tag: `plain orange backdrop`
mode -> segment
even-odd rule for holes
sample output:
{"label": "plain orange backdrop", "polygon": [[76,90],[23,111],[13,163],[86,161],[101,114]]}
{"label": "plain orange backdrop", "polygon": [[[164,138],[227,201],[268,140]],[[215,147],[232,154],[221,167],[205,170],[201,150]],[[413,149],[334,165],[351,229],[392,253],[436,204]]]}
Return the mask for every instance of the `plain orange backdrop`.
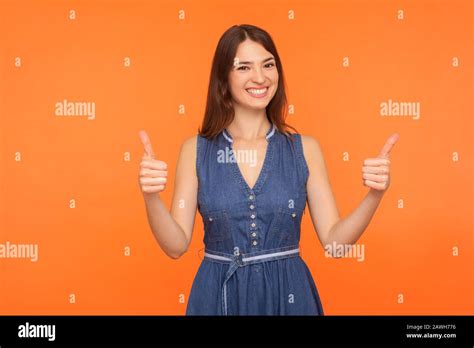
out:
{"label": "plain orange backdrop", "polygon": [[[326,258],[306,209],[302,226],[302,256],[312,271],[326,314],[473,314],[473,193],[472,189],[473,47],[473,1],[459,1],[130,1],[7,1],[0,1],[0,243],[38,243],[39,262],[20,259],[0,259],[0,314],[184,314],[189,291],[202,256],[203,225],[198,213],[192,243],[188,253],[178,260],[169,259],[160,249],[149,228],[138,182],[139,164],[143,151],[137,131],[144,128],[149,134],[157,157],[169,164],[169,183],[163,196],[168,207],[171,201],[177,156],[183,140],[197,133],[204,111],[211,62],[218,39],[230,25],[248,23],[262,27],[272,35],[281,57],[288,86],[288,98],[295,111],[287,121],[302,133],[314,136],[321,143],[335,197],[343,218],[359,205],[368,189],[361,184],[361,164],[365,158],[377,156],[389,135],[397,131],[401,136],[391,153],[392,182],[371,222],[359,242],[365,246],[365,261]],[[53,105],[63,100],[96,102],[96,119],[56,117]],[[421,118],[380,116],[379,104],[389,100],[421,103]],[[74,21],[68,18],[71,8],[77,13]],[[21,57],[22,67],[15,67],[15,57]],[[123,65],[125,57],[131,57],[130,68]],[[124,256],[124,247],[131,247],[131,256]],[[453,57],[458,57],[460,66],[452,67]],[[76,200],[76,209],[69,208],[70,199]],[[180,9],[185,11],[185,20],[178,19]],[[399,9],[404,11],[404,20],[397,19]],[[343,57],[349,57],[350,66],[343,66]],[[179,105],[185,105],[185,114],[179,114]],[[453,247],[459,248],[459,256],[453,256]],[[459,161],[452,161],[453,153],[459,154]],[[294,19],[288,19],[288,11],[294,11]],[[343,161],[344,153],[349,153],[350,161]],[[398,294],[403,294],[404,302],[398,303]],[[15,161],[16,153],[21,153],[21,161]],[[70,293],[77,299],[70,304]]]}

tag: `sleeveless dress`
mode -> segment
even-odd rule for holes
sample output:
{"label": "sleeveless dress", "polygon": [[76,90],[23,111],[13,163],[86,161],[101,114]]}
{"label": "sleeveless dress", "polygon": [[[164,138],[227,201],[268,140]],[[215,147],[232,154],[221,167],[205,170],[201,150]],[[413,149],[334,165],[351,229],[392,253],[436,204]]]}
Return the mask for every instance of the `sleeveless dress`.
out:
{"label": "sleeveless dress", "polygon": [[272,124],[266,134],[268,144],[261,171],[253,188],[246,183],[236,162],[238,156],[232,152],[232,138],[227,130],[223,130],[216,138],[210,140],[198,135],[196,167],[198,179],[198,209],[203,219],[205,254],[192,285],[185,315],[324,315],[318,291],[308,268],[299,254],[300,227],[307,196],[306,187],[309,171],[304,158],[300,134],[292,134],[293,143]]}

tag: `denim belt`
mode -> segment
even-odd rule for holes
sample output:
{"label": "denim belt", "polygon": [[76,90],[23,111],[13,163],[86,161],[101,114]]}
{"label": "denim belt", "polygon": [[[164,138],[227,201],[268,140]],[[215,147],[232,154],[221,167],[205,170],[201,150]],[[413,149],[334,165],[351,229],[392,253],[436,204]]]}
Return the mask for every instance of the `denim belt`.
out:
{"label": "denim belt", "polygon": [[243,254],[236,248],[235,254],[230,254],[208,250],[207,248],[205,251],[204,258],[212,262],[225,263],[229,263],[230,265],[223,283],[222,290],[222,311],[224,315],[227,315],[227,292],[226,285],[228,281],[239,267],[243,267],[248,265],[283,259],[300,255],[299,254],[299,246],[290,246],[288,247],[283,247]]}

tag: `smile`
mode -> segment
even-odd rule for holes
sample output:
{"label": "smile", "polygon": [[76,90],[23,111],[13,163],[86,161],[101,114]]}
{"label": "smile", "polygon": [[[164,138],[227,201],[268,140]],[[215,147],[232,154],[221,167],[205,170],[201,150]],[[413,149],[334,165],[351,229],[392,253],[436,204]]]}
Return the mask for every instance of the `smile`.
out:
{"label": "smile", "polygon": [[264,87],[266,88],[257,89],[253,88],[245,90],[253,97],[258,98],[262,98],[266,96],[268,91],[268,87]]}

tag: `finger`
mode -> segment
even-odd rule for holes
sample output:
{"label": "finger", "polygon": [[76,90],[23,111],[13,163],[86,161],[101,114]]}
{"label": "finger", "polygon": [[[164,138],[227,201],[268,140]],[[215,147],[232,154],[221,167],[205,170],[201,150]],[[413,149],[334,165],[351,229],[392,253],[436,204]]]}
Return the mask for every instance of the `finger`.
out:
{"label": "finger", "polygon": [[385,190],[386,188],[386,184],[384,183],[379,183],[369,180],[365,180],[364,183],[364,185],[377,190]]}
{"label": "finger", "polygon": [[379,183],[382,183],[388,181],[388,175],[381,175],[365,173],[363,175],[363,179],[369,180],[372,181]]}
{"label": "finger", "polygon": [[165,162],[157,160],[144,160],[139,164],[144,168],[148,168],[158,170],[167,170],[167,165]]}
{"label": "finger", "polygon": [[362,167],[362,171],[363,173],[380,174],[388,174],[389,172],[389,167],[387,166],[364,166]]}
{"label": "finger", "polygon": [[151,142],[146,132],[142,130],[142,131],[139,132],[139,135],[142,143],[144,147],[145,154],[143,155],[146,156],[148,158],[153,159],[156,157],[152,148]]}
{"label": "finger", "polygon": [[156,185],[152,186],[143,186],[142,188],[143,192],[147,193],[151,193],[160,192],[164,190],[165,190],[165,185]]}
{"label": "finger", "polygon": [[142,168],[140,172],[140,175],[146,177],[167,177],[168,173],[166,170],[157,170],[146,168]]}
{"label": "finger", "polygon": [[140,183],[143,185],[151,185],[149,186],[158,185],[162,185],[167,183],[167,178],[163,177],[153,178],[141,177],[140,179]]}
{"label": "finger", "polygon": [[390,164],[390,160],[387,158],[367,158],[369,159],[365,159],[363,163],[364,166],[389,166]]}
{"label": "finger", "polygon": [[379,155],[379,157],[388,157],[395,143],[397,142],[399,138],[399,134],[397,133],[393,133],[388,139],[382,149]]}

